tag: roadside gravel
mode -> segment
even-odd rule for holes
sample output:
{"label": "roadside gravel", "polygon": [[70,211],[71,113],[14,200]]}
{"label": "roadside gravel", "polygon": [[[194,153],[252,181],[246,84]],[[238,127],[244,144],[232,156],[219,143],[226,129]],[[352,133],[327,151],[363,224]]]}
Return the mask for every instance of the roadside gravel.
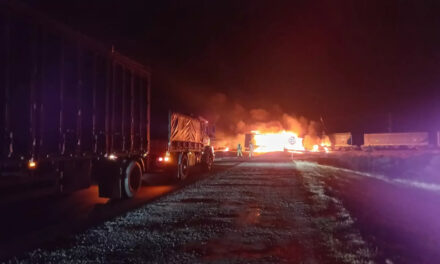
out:
{"label": "roadside gravel", "polygon": [[374,258],[374,253],[362,239],[353,225],[353,220],[339,201],[326,195],[322,184],[310,169],[303,172],[292,161],[276,162],[253,161],[241,163],[235,167],[199,181],[187,187],[130,212],[99,225],[60,243],[55,248],[35,250],[8,262],[29,263],[200,263],[204,262],[217,263],[371,263]]}

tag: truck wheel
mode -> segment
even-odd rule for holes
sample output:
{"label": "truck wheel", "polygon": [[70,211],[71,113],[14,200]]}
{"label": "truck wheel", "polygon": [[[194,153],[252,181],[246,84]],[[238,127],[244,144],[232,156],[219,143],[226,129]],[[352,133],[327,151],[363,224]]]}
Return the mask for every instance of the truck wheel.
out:
{"label": "truck wheel", "polygon": [[203,163],[204,169],[204,170],[208,172],[212,170],[213,164],[213,157],[212,153],[209,153],[207,157],[206,158],[205,162]]}
{"label": "truck wheel", "polygon": [[141,187],[142,183],[142,171],[141,167],[139,163],[135,161],[131,161],[129,165],[127,166],[124,180],[123,181],[123,188],[125,195],[127,198],[131,198],[135,196],[138,191]]}
{"label": "truck wheel", "polygon": [[179,156],[177,170],[177,177],[179,180],[183,180],[186,179],[189,173],[189,169],[188,158],[186,153],[180,153]]}

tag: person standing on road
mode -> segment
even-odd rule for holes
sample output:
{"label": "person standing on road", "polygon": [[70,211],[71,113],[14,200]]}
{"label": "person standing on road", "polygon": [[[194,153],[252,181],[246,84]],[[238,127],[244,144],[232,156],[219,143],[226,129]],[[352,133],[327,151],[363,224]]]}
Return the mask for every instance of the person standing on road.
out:
{"label": "person standing on road", "polygon": [[242,147],[240,143],[239,143],[237,147],[237,157],[242,157],[243,155],[242,151]]}
{"label": "person standing on road", "polygon": [[253,145],[250,141],[249,146],[249,158],[252,158],[254,149],[254,146]]}

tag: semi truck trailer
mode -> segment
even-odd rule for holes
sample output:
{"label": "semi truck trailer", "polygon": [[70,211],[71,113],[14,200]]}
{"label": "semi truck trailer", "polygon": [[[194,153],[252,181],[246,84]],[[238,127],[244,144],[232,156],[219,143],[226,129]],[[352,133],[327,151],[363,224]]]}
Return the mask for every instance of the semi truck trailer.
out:
{"label": "semi truck trailer", "polygon": [[[27,6],[15,1],[0,1],[0,188],[0,196],[10,199],[48,194],[72,192],[89,186],[93,181],[99,185],[99,196],[117,199],[135,196],[142,184],[142,175],[158,168],[159,156],[170,161],[168,170],[174,169],[176,177],[184,179],[190,167],[205,161],[211,161],[213,157],[208,154],[209,147],[202,134],[205,124],[201,119],[196,119],[175,113],[170,116],[170,140],[164,155],[150,154],[150,104],[151,74],[148,68],[104,45],[51,19]],[[190,131],[189,128],[198,128],[199,132]]]}
{"label": "semi truck trailer", "polygon": [[141,186],[141,176],[148,168],[149,135],[150,117],[150,72],[148,68],[89,38],[15,1],[1,1],[0,6],[0,54],[0,77],[1,97],[0,122],[1,126],[0,139],[1,154],[0,173],[0,194],[16,196],[75,191],[89,186],[94,179],[98,183],[100,196],[113,198],[132,197]]}

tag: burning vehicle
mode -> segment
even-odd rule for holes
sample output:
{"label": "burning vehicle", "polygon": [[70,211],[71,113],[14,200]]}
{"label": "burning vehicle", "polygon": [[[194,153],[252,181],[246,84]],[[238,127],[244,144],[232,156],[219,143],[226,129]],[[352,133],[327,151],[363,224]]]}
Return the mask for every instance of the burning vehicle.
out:
{"label": "burning vehicle", "polygon": [[254,153],[261,153],[281,151],[304,151],[305,149],[303,145],[303,138],[299,137],[296,133],[288,131],[283,131],[275,133],[271,132],[269,133],[265,133],[258,131],[254,131],[245,135],[245,147],[248,149],[251,143],[255,146]]}

